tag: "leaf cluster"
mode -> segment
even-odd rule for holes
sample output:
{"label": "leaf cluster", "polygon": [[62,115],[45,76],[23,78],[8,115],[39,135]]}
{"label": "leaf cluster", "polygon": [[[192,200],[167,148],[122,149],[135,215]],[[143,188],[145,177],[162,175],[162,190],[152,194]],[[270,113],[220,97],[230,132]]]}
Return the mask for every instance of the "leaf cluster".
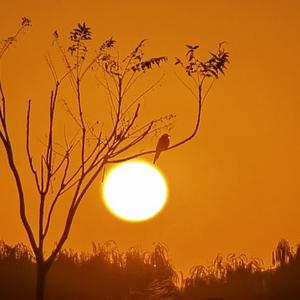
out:
{"label": "leaf cluster", "polygon": [[107,49],[113,48],[114,44],[115,46],[116,41],[114,40],[112,39],[114,38],[111,38],[107,40],[103,43],[102,44],[99,49],[101,53],[102,52],[105,51]]}
{"label": "leaf cluster", "polygon": [[219,43],[218,49],[216,53],[210,52],[210,58],[205,61],[200,60],[196,54],[196,50],[200,47],[197,45],[187,45],[188,50],[186,53],[186,60],[184,63],[181,59],[177,58],[176,59],[175,65],[181,65],[185,70],[188,76],[192,76],[195,75],[203,77],[201,78],[209,77],[213,77],[218,80],[220,73],[224,75],[224,71],[226,68],[227,63],[229,63],[229,53],[222,47],[223,43]]}
{"label": "leaf cluster", "polygon": [[[151,69],[155,66],[161,66],[161,64],[167,61],[167,57],[163,56],[157,57],[153,57],[145,60],[143,48],[146,40],[142,40],[134,50],[130,54],[120,61],[119,57],[115,56],[110,53],[107,53],[100,58],[100,62],[102,62],[104,68],[107,73],[120,77],[124,76],[128,73],[134,73],[145,72]],[[104,51],[107,49],[111,49],[114,45],[116,41],[109,39],[100,47],[100,51]]]}
{"label": "leaf cluster", "polygon": [[[75,52],[80,52],[85,53],[87,52],[87,48],[85,44],[84,45],[84,41],[91,40],[92,36],[91,28],[87,27],[85,23],[81,24],[78,24],[77,28],[73,29],[74,30],[70,32],[70,40],[74,43],[67,49],[69,50],[72,56]],[[85,57],[81,56],[82,60],[83,59]]]}
{"label": "leaf cluster", "polygon": [[21,21],[21,25],[22,27],[31,26],[32,24],[30,19],[26,17],[22,17]]}
{"label": "leaf cluster", "polygon": [[80,24],[78,24],[78,27],[74,29],[70,33],[70,37],[71,41],[78,42],[86,40],[90,40],[91,38],[92,33],[90,28],[85,25],[87,24],[83,23],[82,25]]}
{"label": "leaf cluster", "polygon": [[160,66],[161,64],[162,63],[167,61],[167,57],[163,56],[159,57],[155,57],[148,59],[144,59],[144,53],[142,49],[146,40],[142,40],[140,43],[131,54],[128,58],[130,63],[128,67],[130,67],[133,72],[144,72],[150,69],[154,66]]}
{"label": "leaf cluster", "polygon": [[149,69],[153,69],[151,68],[155,65],[160,66],[160,64],[167,61],[167,58],[165,57],[156,57],[145,61],[141,61],[141,62],[132,67],[132,69],[134,72],[138,71],[138,72],[142,71],[144,72]]}
{"label": "leaf cluster", "polygon": [[27,27],[31,26],[31,24],[32,24],[30,19],[26,17],[22,17],[21,20],[20,26],[16,33],[14,35],[7,38],[3,40],[0,40],[0,60],[4,54],[11,45],[17,41],[17,39],[22,32],[24,32]]}

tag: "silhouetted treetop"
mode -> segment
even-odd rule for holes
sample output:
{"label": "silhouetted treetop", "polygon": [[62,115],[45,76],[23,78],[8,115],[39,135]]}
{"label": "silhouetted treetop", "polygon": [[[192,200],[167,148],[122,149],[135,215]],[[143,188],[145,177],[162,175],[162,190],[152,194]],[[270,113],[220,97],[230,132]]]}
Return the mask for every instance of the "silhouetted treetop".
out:
{"label": "silhouetted treetop", "polygon": [[210,52],[210,58],[205,61],[200,60],[197,55],[196,50],[200,47],[197,45],[187,45],[188,50],[185,56],[187,58],[183,61],[176,57],[175,65],[181,65],[185,70],[188,75],[191,76],[195,75],[200,76],[204,79],[206,77],[210,77],[212,76],[217,79],[219,77],[220,73],[224,74],[224,70],[229,62],[229,54],[223,47],[223,42],[219,44],[218,49],[216,53]]}

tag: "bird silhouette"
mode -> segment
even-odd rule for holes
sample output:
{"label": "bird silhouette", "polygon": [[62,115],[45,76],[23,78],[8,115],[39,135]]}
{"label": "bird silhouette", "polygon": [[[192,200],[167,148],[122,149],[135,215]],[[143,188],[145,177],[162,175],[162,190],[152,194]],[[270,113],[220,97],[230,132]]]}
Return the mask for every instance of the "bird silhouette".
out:
{"label": "bird silhouette", "polygon": [[169,134],[163,134],[159,139],[156,147],[156,151],[155,156],[153,162],[154,165],[155,163],[159,157],[161,152],[162,151],[166,150],[169,146],[170,143],[169,136],[170,138]]}

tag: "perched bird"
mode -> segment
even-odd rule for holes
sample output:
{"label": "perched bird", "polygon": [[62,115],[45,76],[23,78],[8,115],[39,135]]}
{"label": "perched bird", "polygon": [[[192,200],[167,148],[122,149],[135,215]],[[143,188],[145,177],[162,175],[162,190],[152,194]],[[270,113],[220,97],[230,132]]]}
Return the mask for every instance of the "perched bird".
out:
{"label": "perched bird", "polygon": [[169,137],[171,137],[167,134],[163,134],[159,139],[156,147],[156,151],[155,156],[153,162],[154,165],[156,161],[159,157],[161,152],[162,151],[166,150],[169,146],[170,142]]}

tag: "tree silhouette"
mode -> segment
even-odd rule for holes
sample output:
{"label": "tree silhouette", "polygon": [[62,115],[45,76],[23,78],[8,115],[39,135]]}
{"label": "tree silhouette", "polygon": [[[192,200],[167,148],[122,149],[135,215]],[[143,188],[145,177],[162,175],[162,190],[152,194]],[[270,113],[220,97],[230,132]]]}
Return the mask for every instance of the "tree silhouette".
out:
{"label": "tree silhouette", "polygon": [[[54,80],[54,84],[49,101],[47,138],[42,153],[33,155],[31,149],[31,100],[28,101],[26,132],[26,151],[28,162],[39,198],[38,219],[38,235],[35,235],[26,213],[26,205],[27,199],[24,193],[23,181],[15,158],[16,150],[13,146],[8,126],[7,102],[1,82],[0,87],[1,102],[0,111],[0,137],[6,153],[9,167],[13,175],[19,196],[20,216],[30,242],[35,258],[37,270],[36,299],[42,300],[44,295],[46,276],[66,241],[69,235],[76,212],[86,193],[92,184],[108,164],[121,162],[148,154],[153,154],[157,151],[154,147],[144,151],[138,151],[136,146],[144,143],[146,139],[168,129],[174,117],[172,114],[148,121],[142,120],[140,116],[141,106],[141,98],[161,82],[161,78],[147,88],[135,97],[129,96],[129,92],[135,87],[136,83],[146,76],[151,70],[167,62],[167,57],[163,56],[146,58],[144,51],[145,40],[141,41],[133,51],[122,59],[115,50],[116,41],[111,38],[102,43],[93,57],[89,58],[88,42],[92,39],[92,31],[84,22],[72,30],[69,37],[69,47],[63,48],[58,31],[53,33],[54,44],[63,59],[65,72],[59,73],[51,57],[47,55],[47,62]],[[202,105],[211,87],[212,82],[223,72],[228,62],[228,54],[223,48],[221,43],[216,53],[210,53],[210,58],[205,61],[200,60],[196,54],[197,46],[187,46],[188,51],[184,60],[177,59],[175,64],[181,66],[191,82],[191,86],[184,83],[198,101],[197,115],[192,133],[182,140],[160,151],[168,151],[182,145],[192,139],[197,133],[199,127]],[[99,83],[107,92],[110,109],[109,114],[112,126],[106,126],[99,120],[92,124],[87,117],[83,93],[84,87],[83,83],[90,72],[95,72],[99,78]],[[69,101],[64,102],[67,115],[72,118],[75,128],[71,138],[64,134],[62,141],[58,138],[61,126],[57,124],[57,116],[58,96],[61,92],[62,85],[66,81],[70,83],[74,94],[75,110]],[[53,213],[62,197],[69,199],[69,204],[64,226],[50,255],[45,256],[44,245],[50,229],[53,224]],[[31,25],[30,19],[23,18],[19,29],[14,36],[3,41],[0,51],[0,59],[22,31]]]}

